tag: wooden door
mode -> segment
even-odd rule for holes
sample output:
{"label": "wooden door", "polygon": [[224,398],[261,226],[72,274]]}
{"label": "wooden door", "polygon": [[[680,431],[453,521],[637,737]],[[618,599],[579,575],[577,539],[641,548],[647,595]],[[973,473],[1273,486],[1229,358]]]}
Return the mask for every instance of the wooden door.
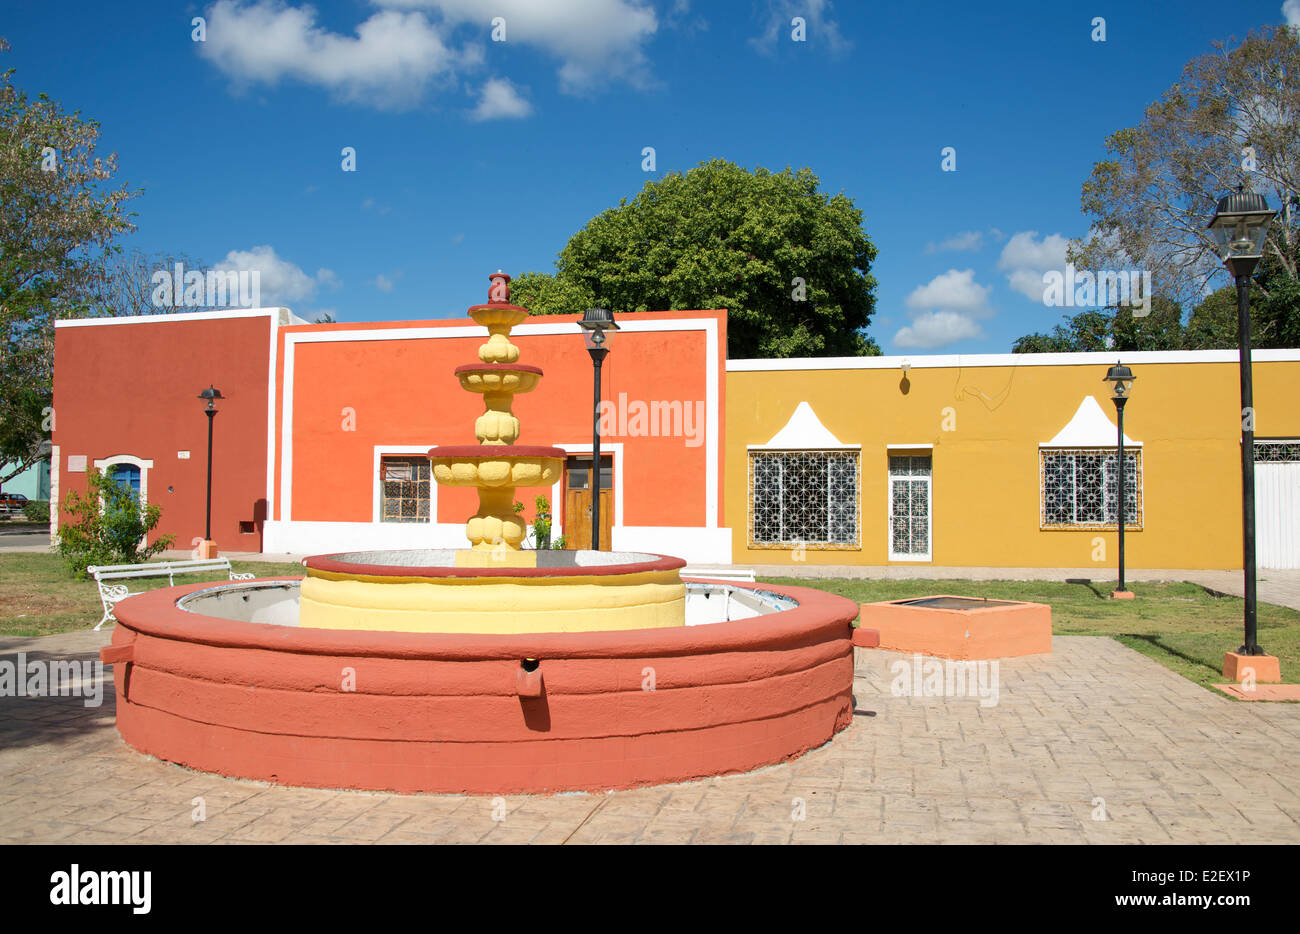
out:
{"label": "wooden door", "polygon": [[[579,550],[591,550],[591,522],[592,489],[570,489],[566,493],[563,531],[568,549]],[[613,520],[613,490],[601,489],[600,551],[611,551],[611,536]]]}

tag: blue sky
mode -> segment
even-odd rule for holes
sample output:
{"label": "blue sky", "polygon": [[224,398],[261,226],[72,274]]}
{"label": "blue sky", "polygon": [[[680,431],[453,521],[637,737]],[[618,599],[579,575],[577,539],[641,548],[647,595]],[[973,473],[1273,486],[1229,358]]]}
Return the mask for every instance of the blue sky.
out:
{"label": "blue sky", "polygon": [[[812,167],[828,192],[845,191],[864,212],[864,228],[877,247],[877,310],[868,332],[887,353],[1006,352],[1017,335],[1057,324],[1061,312],[1029,297],[1044,270],[1062,265],[1064,241],[1086,232],[1079,192],[1109,133],[1132,124],[1211,43],[1278,21],[1300,25],[1299,2],[1040,2],[899,4],[769,0],[378,0],[374,2],[60,3],[9,0],[0,28],[14,49],[0,60],[28,93],[43,92],[102,124],[101,149],[119,153],[119,178],[146,192],[132,203],[138,227],[127,246],[188,254],[203,263],[262,270],[262,304],[285,304],[309,319],[326,310],[347,321],[456,317],[486,296],[488,271],[552,270],[556,252],[594,215],[637,193],[647,180],[716,157],[751,167]],[[941,171],[942,149],[956,149],[956,172]],[[804,17],[806,42],[791,41],[794,16]],[[344,146],[356,150],[356,172],[342,171]],[[655,148],[656,172],[641,169],[645,146]],[[492,41],[492,19],[505,19],[505,42]],[[1092,41],[1094,17],[1105,18],[1105,42]],[[192,41],[195,16],[206,20],[205,42]]]}

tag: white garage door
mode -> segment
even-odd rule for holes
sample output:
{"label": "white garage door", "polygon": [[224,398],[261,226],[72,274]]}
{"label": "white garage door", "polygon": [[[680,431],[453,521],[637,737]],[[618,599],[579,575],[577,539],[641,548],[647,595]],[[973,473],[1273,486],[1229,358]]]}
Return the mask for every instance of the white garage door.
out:
{"label": "white garage door", "polygon": [[1262,568],[1285,569],[1300,569],[1300,440],[1283,441],[1256,441],[1255,449],[1256,542],[1258,566]]}

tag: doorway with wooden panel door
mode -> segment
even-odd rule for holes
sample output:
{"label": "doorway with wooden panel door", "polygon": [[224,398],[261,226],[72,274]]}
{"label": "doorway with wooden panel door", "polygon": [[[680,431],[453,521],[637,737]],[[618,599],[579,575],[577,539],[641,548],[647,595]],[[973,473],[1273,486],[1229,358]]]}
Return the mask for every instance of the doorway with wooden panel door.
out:
{"label": "doorway with wooden panel door", "polygon": [[[592,454],[568,456],[566,463],[566,493],[563,531],[567,547],[574,550],[591,550],[592,500],[594,485],[592,475]],[[611,454],[601,454],[600,497],[600,551],[610,551],[613,520],[613,460]]]}

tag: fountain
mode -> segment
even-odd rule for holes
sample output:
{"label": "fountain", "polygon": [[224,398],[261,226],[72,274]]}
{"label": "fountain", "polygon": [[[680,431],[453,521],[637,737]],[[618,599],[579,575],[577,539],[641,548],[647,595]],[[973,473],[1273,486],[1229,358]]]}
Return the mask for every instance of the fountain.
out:
{"label": "fountain", "polygon": [[533,390],[544,375],[540,368],[519,364],[520,349],[509,341],[511,329],[529,316],[528,310],[509,303],[508,274],[493,273],[488,303],[469,308],[469,317],[488,330],[489,338],[478,350],[479,363],[457,367],[455,373],[463,389],[483,395],[485,410],[474,423],[479,445],[441,446],[429,450],[433,476],[439,484],[476,488],[480,509],[465,523],[470,549],[348,553],[308,558],[301,594],[301,625],[329,629],[441,632],[512,633],[663,628],[684,625],[685,588],[678,571],[686,562],[657,555],[577,551],[522,550],[526,527],[513,506],[518,486],[549,486],[562,474],[565,452],[555,447],[517,445],[521,423],[512,411],[513,396]]}
{"label": "fountain", "polygon": [[116,605],[117,628],[100,657],[117,668],[117,725],[124,740],[140,751],[204,771],[294,785],[400,791],[497,794],[619,788],[743,771],[789,759],[830,740],[852,720],[853,645],[873,645],[870,631],[850,630],[857,604],[818,590],[681,578],[682,559],[655,554],[524,549],[525,528],[512,507],[517,487],[551,485],[563,469],[565,452],[555,447],[522,445],[513,399],[536,388],[543,371],[521,363],[510,333],[530,312],[509,303],[508,274],[494,273],[488,302],[468,312],[489,333],[476,362],[454,370],[462,388],[483,395],[485,409],[474,424],[478,445],[435,446],[428,453],[437,483],[476,488],[480,507],[465,525],[469,548],[357,552],[307,557],[305,577],[177,586],[131,597]]}

